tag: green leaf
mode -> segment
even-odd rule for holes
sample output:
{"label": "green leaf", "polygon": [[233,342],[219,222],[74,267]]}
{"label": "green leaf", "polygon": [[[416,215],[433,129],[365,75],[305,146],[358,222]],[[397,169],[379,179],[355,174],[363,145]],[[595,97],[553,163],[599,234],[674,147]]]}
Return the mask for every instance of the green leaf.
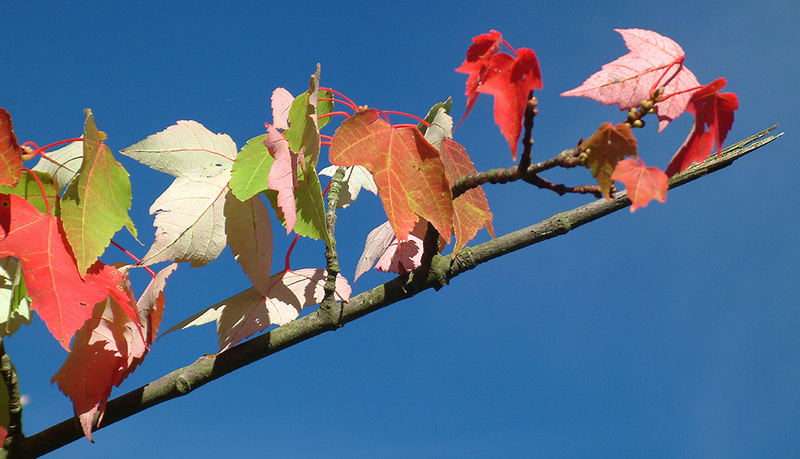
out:
{"label": "green leaf", "polygon": [[[313,168],[307,167],[303,176],[294,192],[297,212],[297,221],[294,226],[294,231],[298,234],[315,239],[322,239],[326,244],[330,243],[327,231],[325,215],[325,210],[321,187],[317,173]],[[281,223],[285,226],[285,219],[277,204],[277,191],[268,190],[264,193],[275,210]]]}
{"label": "green leaf", "polygon": [[[434,104],[424,118],[424,119],[428,124],[432,124],[438,113],[440,108],[444,109],[445,113],[449,115],[452,105],[452,97],[448,97],[445,101]],[[427,126],[421,122],[418,127],[422,134],[425,135],[427,130]]]}
{"label": "green leaf", "polygon": [[0,337],[9,336],[18,330],[22,325],[28,325],[31,321],[30,301],[27,295],[24,279],[21,272],[21,266],[18,260],[12,257],[0,258]]}
{"label": "green leaf", "polygon": [[[289,147],[292,152],[300,152],[301,148],[308,164],[316,167],[320,149],[320,142],[319,129],[329,121],[328,117],[324,118],[318,122],[318,114],[331,113],[334,104],[330,101],[323,101],[318,109],[320,68],[318,63],[316,72],[310,77],[309,90],[296,97],[291,106],[288,117],[290,127],[284,133],[289,143]],[[330,98],[331,94],[323,91],[323,98]]]}
{"label": "green leaf", "polygon": [[[47,213],[44,198],[37,182],[29,173],[23,173],[17,185],[13,187],[7,186],[0,186],[0,193],[13,194],[21,197],[25,199],[35,206],[37,210],[43,213]],[[58,197],[58,192],[52,178],[49,174],[37,171],[33,171],[41,181],[50,206],[51,215],[55,210]]]}
{"label": "green leaf", "polygon": [[67,239],[72,248],[81,276],[93,264],[104,251],[113,235],[125,225],[130,229],[133,225],[128,214],[131,204],[131,187],[128,174],[121,164],[115,160],[109,148],[101,144],[107,136],[96,128],[91,110],[87,109],[84,136],[83,161],[78,175],[67,188],[61,202],[61,215]]}
{"label": "green leaf", "polygon": [[234,161],[229,186],[234,195],[241,201],[245,201],[257,194],[268,189],[268,175],[274,159],[263,142],[268,136],[264,134],[251,139],[244,145]]}

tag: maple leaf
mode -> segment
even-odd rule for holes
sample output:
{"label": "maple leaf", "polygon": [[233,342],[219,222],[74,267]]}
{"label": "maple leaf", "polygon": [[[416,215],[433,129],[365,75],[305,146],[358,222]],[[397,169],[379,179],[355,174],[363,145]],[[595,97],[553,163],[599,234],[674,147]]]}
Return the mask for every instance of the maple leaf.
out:
{"label": "maple leaf", "polygon": [[[456,240],[453,253],[457,253],[473,238],[482,227],[486,228],[490,235],[494,238],[492,222],[493,215],[490,211],[486,196],[481,186],[469,190],[459,196],[453,201],[454,219],[453,223]],[[453,184],[459,178],[477,172],[464,147],[452,140],[445,138],[442,143],[440,150],[448,181]]]}
{"label": "maple leaf", "polygon": [[[362,189],[369,191],[375,195],[379,194],[378,193],[377,187],[372,176],[368,170],[362,166],[355,165],[345,168],[345,172],[341,182],[342,186],[340,190],[339,199],[337,203],[337,208],[346,208],[356,200],[359,194]],[[319,171],[319,175],[324,175],[332,177],[340,166],[329,166]]]}
{"label": "maple leaf", "polygon": [[296,154],[289,150],[287,140],[272,126],[268,126],[268,134],[251,139],[245,146],[234,162],[230,185],[237,198],[245,200],[260,192],[264,192],[278,216],[287,229],[287,235],[293,230],[298,234],[316,239],[328,240],[324,212],[322,192],[317,175],[312,166],[306,166],[302,154]]}
{"label": "maple leaf", "polygon": [[294,100],[294,98],[289,91],[284,88],[280,87],[274,90],[271,96],[271,104],[273,120],[273,126],[277,129],[285,130],[289,128],[288,119],[290,109]]}
{"label": "maple leaf", "polygon": [[451,192],[439,153],[422,135],[416,127],[394,128],[380,118],[377,110],[369,109],[357,113],[342,123],[333,136],[330,149],[330,160],[334,165],[343,166],[362,165],[372,173],[385,209],[396,235],[404,241],[420,217],[432,223],[447,242],[452,232],[453,210]]}
{"label": "maple leaf", "polygon": [[[685,54],[682,48],[674,41],[653,31],[641,29],[614,29],[623,37],[629,53],[609,63],[603,65],[600,71],[593,74],[578,87],[562,93],[561,96],[574,96],[587,97],[607,105],[619,105],[621,110],[626,110],[639,105],[642,101],[650,99],[651,91],[659,87],[664,87],[664,95],[681,92],[700,86],[694,74],[684,65]],[[659,119],[659,131],[663,130],[670,122],[684,112],[692,93],[687,91],[655,104],[655,111]]]}
{"label": "maple leaf", "polygon": [[354,278],[354,283],[363,274],[374,266],[376,270],[404,274],[420,266],[423,252],[423,241],[427,228],[427,221],[420,219],[409,234],[407,240],[399,241],[388,221],[372,230],[367,236],[362,254],[358,262]]}
{"label": "maple leaf", "polygon": [[273,247],[272,242],[272,232],[270,220],[266,207],[259,196],[255,196],[243,202],[233,197],[226,198],[224,207],[226,232],[229,244],[236,260],[259,292],[266,293],[269,289],[269,275],[271,267]]}
{"label": "maple leaf", "polygon": [[705,86],[693,93],[687,109],[695,116],[695,123],[686,140],[671,160],[665,171],[667,175],[671,176],[686,169],[694,162],[702,163],[713,150],[715,145],[719,155],[721,155],[722,145],[733,124],[734,118],[733,112],[738,108],[738,97],[733,93],[718,93],[726,84],[725,78],[720,78]]}
{"label": "maple leaf", "polygon": [[45,153],[49,160],[42,157],[31,170],[49,174],[51,176],[56,188],[60,190],[69,184],[78,173],[81,168],[83,159],[83,150],[84,146],[82,140],[69,143],[65,147]]}
{"label": "maple leaf", "polygon": [[289,143],[275,128],[269,126],[267,137],[264,142],[274,160],[270,167],[268,177],[268,188],[276,192],[276,203],[285,219],[287,234],[291,232],[297,221],[297,209],[295,201],[295,189],[299,187],[298,176],[298,168],[302,170],[303,164],[298,165],[298,162],[302,163],[301,157],[290,150]]}
{"label": "maple leaf", "polygon": [[19,180],[22,171],[23,163],[22,157],[23,152],[18,142],[13,130],[13,126],[9,112],[3,108],[0,108],[0,185],[11,186],[15,186]]}
{"label": "maple leaf", "polygon": [[118,386],[143,360],[157,332],[163,312],[164,302],[163,290],[167,278],[178,265],[172,264],[160,271],[146,288],[137,304],[139,321],[145,325],[142,331],[122,310],[112,298],[96,304],[91,317],[77,333],[73,348],[63,365],[53,377],[51,382],[57,383],[60,390],[71,399],[83,431],[89,440],[93,441],[91,434],[95,415],[99,413],[97,425],[101,424],[107,400],[113,386]]}
{"label": "maple leaf", "polygon": [[[285,270],[271,277],[270,291],[265,295],[252,288],[246,290],[207,308],[167,330],[165,334],[181,329],[216,321],[221,353],[248,337],[265,329],[272,325],[283,325],[296,319],[303,308],[321,302],[324,297],[324,287],[327,277],[327,271],[320,269]],[[338,275],[336,280],[335,297],[336,301],[348,301],[352,288],[342,276]]]}
{"label": "maple leaf", "polygon": [[27,291],[21,269],[21,265],[18,259],[11,257],[0,258],[0,338],[12,335],[23,325],[30,324],[31,320],[30,302],[27,295]]}
{"label": "maple leaf", "polygon": [[522,121],[528,96],[531,91],[542,88],[541,75],[537,58],[533,50],[521,48],[516,51],[516,59],[505,53],[495,54],[491,59],[491,66],[483,84],[477,88],[477,92],[490,94],[494,96],[494,119],[509,144],[512,154],[512,159],[516,160],[516,153],[522,126]]}
{"label": "maple leaf", "polygon": [[455,69],[458,72],[468,74],[465,94],[468,98],[466,106],[465,112],[458,124],[462,122],[470,112],[476,102],[479,95],[477,89],[484,81],[491,65],[491,58],[498,53],[502,44],[502,34],[492,29],[488,34],[482,34],[472,38],[473,44],[468,48],[464,62],[459,67]]}
{"label": "maple leaf", "polygon": [[666,196],[668,188],[668,178],[666,174],[656,167],[646,167],[643,161],[638,158],[627,158],[619,161],[611,177],[612,180],[616,180],[622,182],[626,185],[627,194],[632,203],[631,212],[633,212],[640,207],[646,207],[651,199],[656,199],[662,203],[666,201]]}
{"label": "maple leaf", "polygon": [[607,122],[601,125],[590,138],[581,143],[581,148],[586,152],[586,160],[585,165],[596,179],[605,198],[610,200],[610,193],[613,183],[611,177],[618,163],[626,156],[637,156],[637,142],[628,123],[621,123],[615,126]]}
{"label": "maple leaf", "polygon": [[[424,119],[425,122],[432,125],[441,111],[449,115],[453,102],[451,97],[448,97],[445,101],[434,104],[429,110]],[[417,127],[424,136],[427,133],[428,125],[420,122]],[[450,118],[450,127],[444,127],[447,131],[452,133],[452,118]]]}
{"label": "maple leaf", "polygon": [[177,177],[166,191],[156,199],[150,209],[150,214],[156,214],[154,224],[157,229],[154,243],[142,260],[141,265],[148,265],[164,261],[190,261],[193,266],[203,266],[219,256],[226,244],[224,207],[232,165],[236,156],[236,146],[231,138],[224,134],[214,134],[196,121],[178,121],[176,124],[125,149],[121,153],[155,169]]}
{"label": "maple leaf", "polygon": [[86,109],[82,165],[76,179],[71,181],[61,200],[61,216],[65,233],[77,262],[79,272],[83,275],[105,250],[114,234],[125,225],[136,235],[134,226],[128,214],[132,201],[131,187],[128,174],[121,164],[115,160],[109,148],[101,143],[107,138],[104,133],[97,129],[91,110]]}
{"label": "maple leaf", "polygon": [[428,123],[430,124],[425,130],[421,129],[420,130],[425,137],[435,148],[440,149],[442,142],[448,138],[452,139],[453,120],[444,107],[440,107]]}
{"label": "maple leaf", "polygon": [[132,297],[119,287],[127,281],[119,271],[98,261],[89,269],[84,277],[80,275],[58,219],[52,215],[40,213],[32,204],[15,195],[0,195],[0,257],[17,257],[20,261],[29,296],[32,300],[32,307],[45,322],[49,330],[65,349],[69,349],[70,339],[92,314],[91,306],[111,296],[133,320],[137,320]]}

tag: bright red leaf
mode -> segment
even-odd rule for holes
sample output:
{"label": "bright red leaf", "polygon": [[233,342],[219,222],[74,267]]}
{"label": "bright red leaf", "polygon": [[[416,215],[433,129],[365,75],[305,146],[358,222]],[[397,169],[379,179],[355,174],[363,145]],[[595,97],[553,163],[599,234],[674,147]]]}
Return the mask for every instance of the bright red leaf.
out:
{"label": "bright red leaf", "polygon": [[22,158],[23,152],[19,145],[16,137],[14,133],[10,114],[4,108],[0,108],[0,185],[9,186],[15,186],[20,179],[23,162]]}
{"label": "bright red leaf", "polygon": [[651,199],[656,199],[662,203],[666,201],[666,196],[668,188],[668,178],[666,174],[656,167],[647,167],[640,158],[627,158],[618,162],[618,163],[610,179],[622,182],[626,185],[627,194],[632,203],[631,212],[635,211],[638,207],[646,207]]}
{"label": "bright red leaf", "polygon": [[0,195],[0,258],[11,256],[20,260],[29,295],[32,299],[32,309],[36,310],[45,322],[49,330],[65,349],[69,349],[69,343],[73,335],[91,316],[93,306],[109,297],[113,298],[127,315],[137,321],[133,299],[122,286],[127,280],[118,270],[99,261],[92,265],[83,280],[79,274],[76,263],[67,244],[60,220],[53,216],[39,212],[32,204],[15,195]]}
{"label": "bright red leaf", "polygon": [[694,162],[700,163],[706,159],[716,146],[717,152],[721,155],[722,145],[734,121],[733,111],[738,109],[738,96],[733,93],[718,93],[726,84],[725,78],[720,78],[694,92],[687,108],[695,117],[695,123],[687,139],[671,160],[665,171],[667,175],[671,176],[686,169]]}
{"label": "bright red leaf", "polygon": [[330,148],[330,160],[334,165],[343,166],[362,165],[372,173],[389,220],[398,238],[405,241],[420,216],[432,223],[446,241],[450,241],[453,225],[453,206],[450,188],[438,150],[427,141],[416,127],[394,128],[380,118],[377,110],[369,109],[357,113],[342,123],[333,136]]}
{"label": "bright red leaf", "polygon": [[[94,417],[99,412],[97,426],[101,424],[107,400],[113,386],[117,386],[141,363],[156,335],[163,312],[164,302],[163,291],[167,277],[175,270],[177,264],[171,264],[159,272],[144,291],[137,305],[138,321],[144,324],[142,331],[111,297],[95,306],[91,317],[78,332],[71,352],[62,366],[52,379],[63,393],[70,397],[84,433],[89,440],[93,442],[91,433]],[[124,289],[130,292],[126,284]]]}
{"label": "bright red leaf", "polygon": [[468,98],[465,112],[459,124],[469,113],[477,100],[478,94],[477,88],[483,83],[490,67],[490,61],[492,56],[498,53],[502,44],[502,34],[492,29],[488,34],[482,34],[472,38],[473,44],[468,48],[465,60],[460,67],[454,69],[458,72],[468,74],[465,94]]}
{"label": "bright red leaf", "polygon": [[[664,96],[701,86],[693,73],[683,64],[685,57],[683,49],[674,41],[653,31],[640,29],[614,29],[623,36],[630,53],[602,66],[601,70],[592,75],[578,87],[560,94],[564,96],[576,96],[587,97],[607,105],[619,105],[621,110],[625,110],[638,106],[641,102],[650,98],[651,90],[664,86]],[[686,92],[671,97],[655,105],[655,111],[660,121],[658,130],[663,130],[667,124],[684,112],[692,93]]]}
{"label": "bright red leaf", "polygon": [[526,102],[529,92],[542,87],[541,75],[538,61],[533,50],[522,48],[518,49],[515,56],[498,52],[502,37],[497,31],[492,32],[473,38],[474,43],[468,50],[466,59],[456,71],[468,74],[466,94],[468,98],[466,114],[471,110],[479,93],[494,95],[494,115],[495,121],[508,142],[512,152],[512,157],[516,160],[516,154]]}

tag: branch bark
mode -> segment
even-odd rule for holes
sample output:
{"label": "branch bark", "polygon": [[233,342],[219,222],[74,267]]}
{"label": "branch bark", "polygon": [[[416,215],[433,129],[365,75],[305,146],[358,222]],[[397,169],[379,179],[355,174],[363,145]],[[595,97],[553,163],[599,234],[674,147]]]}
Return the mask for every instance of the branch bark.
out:
{"label": "branch bark", "polygon": [[[448,284],[451,279],[485,262],[523,248],[567,233],[573,229],[629,206],[627,195],[624,190],[608,201],[601,199],[552,216],[535,224],[472,247],[465,248],[454,257],[435,255],[428,270],[398,277],[352,298],[340,308],[340,326],[399,301],[410,298],[429,288],[439,289]],[[249,364],[333,329],[319,309],[295,321],[244,342],[216,356],[206,355],[189,365],[171,372],[146,385],[120,396],[108,402],[102,428],[153,406],[184,395],[205,384]],[[783,133],[768,135],[776,125],[725,148],[719,158],[713,154],[702,164],[693,166],[670,179],[670,188],[677,187],[728,166],[737,159],[780,137]],[[17,452],[26,457],[33,457],[48,453],[82,437],[82,431],[75,417],[63,421],[22,441]]]}

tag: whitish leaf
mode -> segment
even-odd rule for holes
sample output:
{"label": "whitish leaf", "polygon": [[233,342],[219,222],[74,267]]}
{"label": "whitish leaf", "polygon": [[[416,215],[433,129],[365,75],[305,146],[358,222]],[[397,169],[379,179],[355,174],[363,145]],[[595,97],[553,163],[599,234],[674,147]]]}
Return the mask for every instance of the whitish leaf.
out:
{"label": "whitish leaf", "polygon": [[142,266],[164,261],[190,261],[194,267],[205,265],[219,255],[226,244],[224,208],[232,164],[236,156],[236,146],[230,137],[224,134],[214,134],[196,121],[179,121],[178,123],[122,151],[126,155],[155,169],[177,177],[173,184],[151,205],[150,214],[156,214],[154,225],[157,229],[154,243],[141,262]]}
{"label": "whitish leaf", "polygon": [[[324,296],[324,285],[327,277],[325,269],[301,269],[294,271],[284,271],[275,275],[270,279],[271,287],[268,295],[262,295],[252,287],[210,307],[172,327],[165,334],[177,330],[216,321],[221,352],[254,334],[274,325],[283,325],[297,318],[303,307],[310,306],[321,302]],[[345,279],[339,274],[336,284],[335,297],[337,301],[348,301],[352,289]]]}
{"label": "whitish leaf", "polygon": [[19,329],[21,325],[28,325],[31,321],[31,311],[24,280],[21,271],[21,267],[19,262],[16,258],[10,257],[0,258],[0,337],[9,336]]}
{"label": "whitish leaf", "polygon": [[56,188],[61,189],[68,185],[77,174],[81,167],[83,156],[83,141],[72,142],[57,150],[45,153],[49,160],[41,157],[32,170],[46,173],[51,176],[56,184]]}
{"label": "whitish leaf", "polygon": [[435,147],[439,149],[445,138],[452,138],[453,121],[451,116],[447,114],[445,108],[439,108],[426,130],[424,134],[425,138]]}
{"label": "whitish leaf", "polygon": [[[342,182],[342,186],[337,207],[340,208],[345,208],[355,201],[362,189],[369,191],[377,196],[377,187],[371,174],[367,169],[362,166],[356,165],[345,168],[345,173]],[[318,174],[332,177],[340,166],[330,166],[321,170]]]}
{"label": "whitish leaf", "polygon": [[410,233],[408,239],[404,241],[399,241],[388,221],[372,230],[367,236],[364,249],[356,268],[354,283],[363,274],[374,266],[376,270],[400,273],[406,273],[420,266],[423,249],[423,240],[427,227],[427,222],[421,218]]}

